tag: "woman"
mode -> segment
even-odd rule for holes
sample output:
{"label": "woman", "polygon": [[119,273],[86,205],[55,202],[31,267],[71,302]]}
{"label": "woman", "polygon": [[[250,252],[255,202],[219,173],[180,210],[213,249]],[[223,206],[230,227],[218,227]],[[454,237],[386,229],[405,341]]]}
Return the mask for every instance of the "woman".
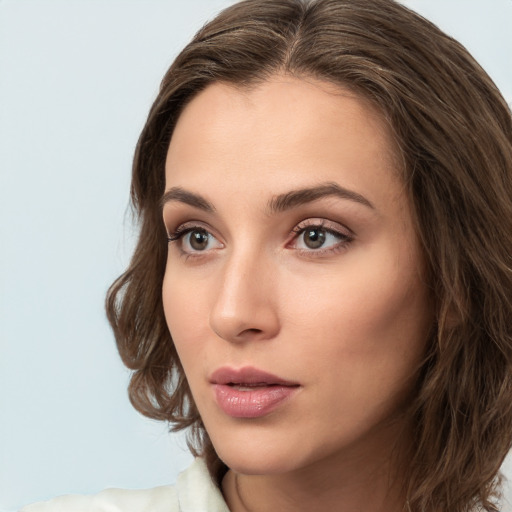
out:
{"label": "woman", "polygon": [[462,47],[425,20],[390,0],[246,0],[227,9],[200,31],[168,70],[137,145],[132,178],[132,199],[141,221],[141,235],[128,271],[114,283],[107,299],[107,309],[124,363],[134,371],[129,390],[133,405],[145,415],[170,422],[175,430],[190,428],[190,448],[200,459],[180,477],[177,486],[136,493],[109,490],[95,498],[66,498],[46,505],[49,510],[112,507],[128,510],[245,510],[436,511],[495,510],[499,491],[499,468],[511,445],[512,407],[512,122],[509,108],[490,79]]}

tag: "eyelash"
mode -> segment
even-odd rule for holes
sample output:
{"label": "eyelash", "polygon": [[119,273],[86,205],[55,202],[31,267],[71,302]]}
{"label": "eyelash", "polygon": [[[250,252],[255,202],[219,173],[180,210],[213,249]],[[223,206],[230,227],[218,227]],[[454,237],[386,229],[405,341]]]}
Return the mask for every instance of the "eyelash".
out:
{"label": "eyelash", "polygon": [[186,257],[187,260],[190,257],[199,257],[203,256],[202,251],[198,251],[190,252],[183,249],[182,239],[188,234],[195,231],[204,233],[208,235],[212,236],[210,232],[204,226],[198,225],[183,224],[178,227],[174,232],[168,234],[167,238],[168,244],[175,242],[181,242],[178,244],[181,255]]}
{"label": "eyelash", "polygon": [[292,242],[299,240],[299,237],[309,230],[311,231],[316,229],[325,231],[327,233],[339,239],[339,242],[332,246],[326,248],[310,249],[295,249],[303,255],[311,257],[320,257],[326,254],[335,254],[347,248],[354,239],[354,233],[346,227],[344,232],[333,227],[329,227],[329,223],[325,219],[314,220],[307,220],[300,223],[291,231],[295,235]]}
{"label": "eyelash", "polygon": [[[317,249],[294,249],[302,255],[310,257],[320,257],[326,254],[335,254],[347,248],[354,239],[354,233],[346,227],[346,233],[332,227],[328,227],[328,221],[321,219],[316,220],[309,219],[298,224],[291,232],[294,236],[292,242],[296,242],[302,234],[309,230],[319,229],[339,239],[339,242],[332,246],[322,249],[321,247]],[[167,239],[168,243],[179,242],[188,234],[195,231],[202,232],[210,236],[213,236],[209,230],[200,225],[189,225],[185,224],[180,226],[173,232],[168,234]],[[187,257],[199,257],[204,256],[203,251],[195,251],[191,252],[184,250],[180,242],[179,247],[181,254]]]}
{"label": "eyelash", "polygon": [[196,226],[186,227],[180,226],[173,232],[168,234],[167,239],[169,243],[177,241],[187,234],[193,231],[204,231],[205,233],[209,233],[207,230],[200,226]]}

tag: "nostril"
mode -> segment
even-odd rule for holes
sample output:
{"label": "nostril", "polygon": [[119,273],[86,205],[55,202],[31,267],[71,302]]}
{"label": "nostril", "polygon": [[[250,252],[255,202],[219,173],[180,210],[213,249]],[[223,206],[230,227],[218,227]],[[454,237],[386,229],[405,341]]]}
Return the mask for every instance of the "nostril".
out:
{"label": "nostril", "polygon": [[258,334],[264,331],[261,331],[263,330],[252,328],[248,329],[247,329],[242,332],[241,335],[246,334]]}
{"label": "nostril", "polygon": [[226,296],[220,298],[212,307],[209,317],[209,325],[211,329],[218,337],[230,342],[247,342],[268,339],[273,339],[279,331],[279,320],[275,308],[263,299],[258,303],[254,295],[250,295],[248,301],[236,296],[230,297],[228,293]]}

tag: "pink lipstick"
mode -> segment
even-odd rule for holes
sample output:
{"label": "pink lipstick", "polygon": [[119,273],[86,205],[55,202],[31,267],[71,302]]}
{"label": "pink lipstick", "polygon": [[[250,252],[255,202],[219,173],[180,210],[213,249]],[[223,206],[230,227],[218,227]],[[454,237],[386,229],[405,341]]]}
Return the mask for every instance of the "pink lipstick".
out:
{"label": "pink lipstick", "polygon": [[287,381],[269,373],[250,367],[238,369],[223,367],[214,372],[209,380],[213,386],[216,402],[226,415],[237,418],[256,418],[264,416],[275,409],[294,394],[300,386],[298,383]]}

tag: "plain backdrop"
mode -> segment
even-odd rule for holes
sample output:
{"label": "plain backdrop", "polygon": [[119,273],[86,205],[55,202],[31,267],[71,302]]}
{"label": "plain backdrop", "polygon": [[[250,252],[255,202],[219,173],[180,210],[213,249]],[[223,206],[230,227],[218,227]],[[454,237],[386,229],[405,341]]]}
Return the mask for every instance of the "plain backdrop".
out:
{"label": "plain backdrop", "polygon": [[[166,426],[141,417],[131,408],[125,392],[130,373],[121,365],[103,309],[104,295],[110,283],[125,269],[136,234],[127,208],[131,159],[136,141],[164,71],[198,28],[231,0],[0,0],[0,481],[0,510],[15,510],[25,503],[65,493],[93,493],[109,486],[141,488],[171,483],[190,460],[183,436],[168,435]],[[405,2],[464,43],[488,71],[511,104],[512,101],[512,0],[409,0]]]}

